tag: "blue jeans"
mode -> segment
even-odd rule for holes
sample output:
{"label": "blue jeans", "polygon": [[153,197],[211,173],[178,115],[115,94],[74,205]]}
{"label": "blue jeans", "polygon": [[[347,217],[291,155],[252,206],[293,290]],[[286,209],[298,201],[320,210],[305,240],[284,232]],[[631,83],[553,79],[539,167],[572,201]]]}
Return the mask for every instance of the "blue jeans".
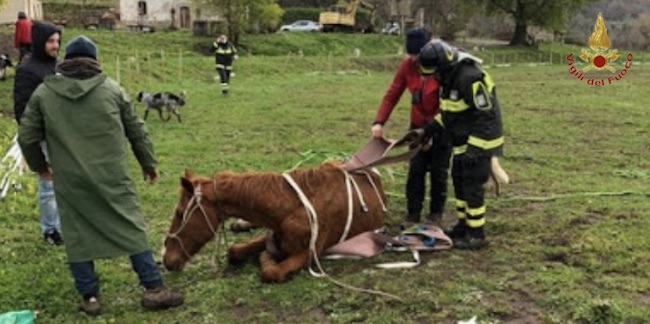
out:
{"label": "blue jeans", "polygon": [[[69,263],[70,270],[74,279],[74,285],[78,292],[86,299],[98,296],[100,289],[99,284],[99,280],[95,272],[94,261],[90,261]],[[131,262],[133,269],[137,274],[139,279],[140,285],[148,289],[155,288],[163,285],[162,277],[154,260],[151,250],[132,255],[130,257]]]}
{"label": "blue jeans", "polygon": [[[38,192],[40,215],[40,222],[42,233],[45,234],[55,230],[60,232],[60,225],[58,212],[55,197],[53,183],[52,181],[46,181],[38,177]],[[41,140],[40,145],[47,161],[49,162],[49,157],[46,142]]]}
{"label": "blue jeans", "polygon": [[48,181],[42,180],[39,176],[38,181],[38,193],[40,212],[40,225],[43,234],[56,230],[60,232],[60,225],[59,218],[53,185],[53,181]]}

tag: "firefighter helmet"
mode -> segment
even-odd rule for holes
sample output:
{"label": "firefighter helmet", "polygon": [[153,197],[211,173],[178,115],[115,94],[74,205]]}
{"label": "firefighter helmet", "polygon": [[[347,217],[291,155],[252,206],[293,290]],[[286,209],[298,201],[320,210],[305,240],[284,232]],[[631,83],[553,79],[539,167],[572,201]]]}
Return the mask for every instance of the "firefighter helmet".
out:
{"label": "firefighter helmet", "polygon": [[431,74],[437,71],[446,71],[450,69],[453,64],[458,60],[458,50],[444,41],[437,39],[429,42],[422,48],[419,54],[418,59],[423,74]]}

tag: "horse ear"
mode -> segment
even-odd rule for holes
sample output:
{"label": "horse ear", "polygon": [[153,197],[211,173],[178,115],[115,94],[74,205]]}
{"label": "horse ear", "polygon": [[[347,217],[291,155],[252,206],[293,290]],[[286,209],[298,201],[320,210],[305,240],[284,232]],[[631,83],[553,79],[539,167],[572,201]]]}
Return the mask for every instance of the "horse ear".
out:
{"label": "horse ear", "polygon": [[192,183],[189,179],[193,177],[191,170],[187,169],[184,170],[184,174],[180,179],[181,181],[181,185],[184,189],[190,193],[194,192],[193,184]]}
{"label": "horse ear", "polygon": [[182,177],[180,178],[181,182],[181,187],[189,193],[192,194],[194,191],[193,185],[189,179],[185,177]]}

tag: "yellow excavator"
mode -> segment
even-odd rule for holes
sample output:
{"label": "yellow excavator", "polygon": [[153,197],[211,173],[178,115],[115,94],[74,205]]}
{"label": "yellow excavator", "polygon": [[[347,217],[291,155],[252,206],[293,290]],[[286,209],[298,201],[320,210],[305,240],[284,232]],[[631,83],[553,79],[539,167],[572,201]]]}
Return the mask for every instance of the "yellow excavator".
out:
{"label": "yellow excavator", "polygon": [[[371,33],[374,31],[375,7],[366,1],[362,0],[348,0],[339,2],[339,4],[329,7],[327,11],[321,12],[319,16],[319,22],[322,27],[323,32],[356,32]],[[364,18],[360,17],[356,17],[358,7],[362,7],[368,10],[368,15]]]}

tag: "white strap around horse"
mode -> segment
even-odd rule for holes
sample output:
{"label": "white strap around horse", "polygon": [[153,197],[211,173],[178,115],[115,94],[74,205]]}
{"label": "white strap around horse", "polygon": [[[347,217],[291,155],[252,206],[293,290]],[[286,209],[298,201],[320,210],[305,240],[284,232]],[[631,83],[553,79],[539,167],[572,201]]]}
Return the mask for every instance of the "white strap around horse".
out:
{"label": "white strap around horse", "polygon": [[[379,291],[351,286],[336,280],[327,274],[323,269],[318,258],[316,248],[316,244],[318,236],[318,216],[313,206],[300,187],[291,176],[288,172],[282,174],[285,179],[292,187],[305,207],[308,218],[310,224],[311,234],[309,245],[309,258],[308,269],[311,275],[315,277],[326,277],[339,286],[353,290],[379,295],[395,299],[402,300],[400,297],[389,293]],[[344,171],[346,175],[346,186],[348,190],[349,213],[346,225],[347,230],[343,234],[342,239],[346,238],[352,216],[353,206],[349,180],[353,181],[347,172]],[[312,259],[317,268],[317,271],[312,268],[311,263]]]}

